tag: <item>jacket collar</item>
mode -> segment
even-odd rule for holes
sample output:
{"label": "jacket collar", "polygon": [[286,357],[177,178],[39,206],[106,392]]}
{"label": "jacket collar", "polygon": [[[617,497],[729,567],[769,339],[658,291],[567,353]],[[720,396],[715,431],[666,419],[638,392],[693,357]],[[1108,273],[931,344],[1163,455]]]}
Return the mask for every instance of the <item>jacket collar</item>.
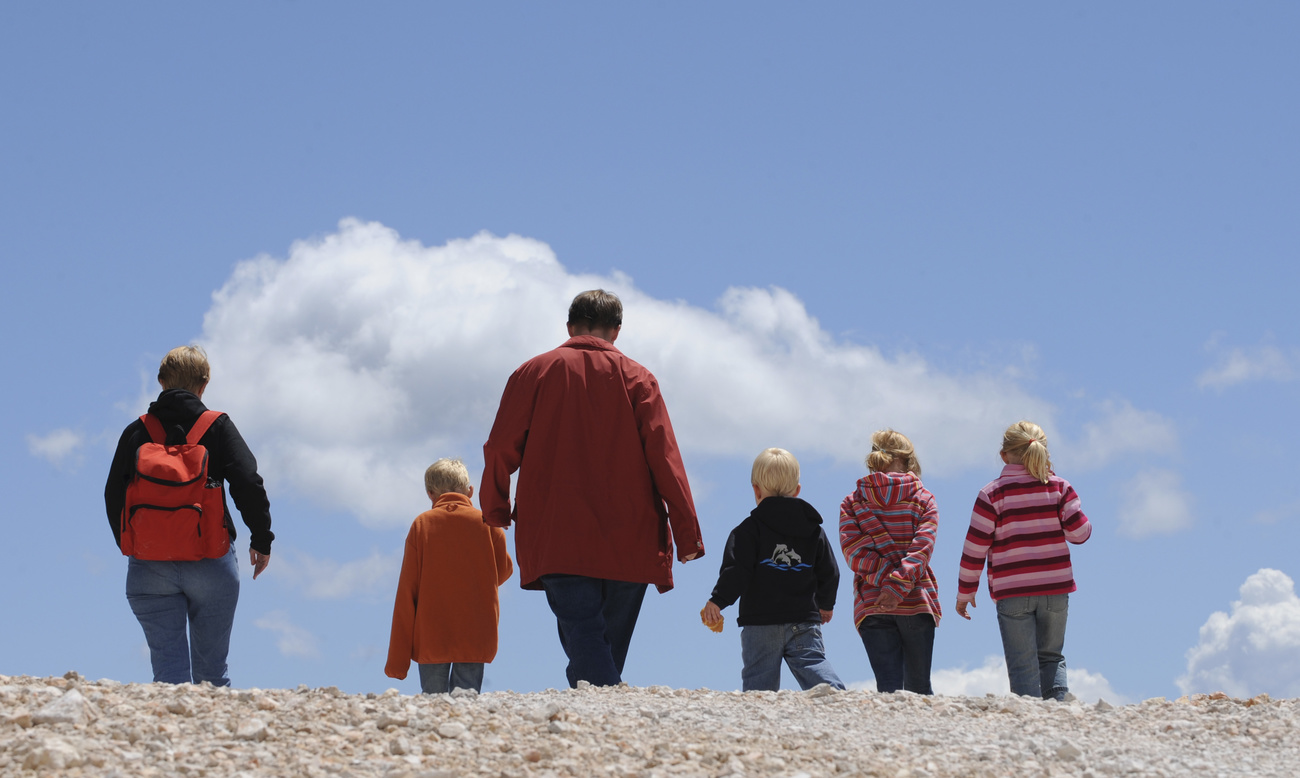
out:
{"label": "jacket collar", "polygon": [[450,507],[453,505],[458,504],[472,507],[472,503],[469,497],[463,494],[456,492],[446,492],[439,496],[433,505],[436,507]]}
{"label": "jacket collar", "polygon": [[617,353],[621,353],[614,344],[599,337],[588,335],[582,335],[569,338],[566,342],[561,345],[561,348],[568,348],[589,349],[609,351]]}

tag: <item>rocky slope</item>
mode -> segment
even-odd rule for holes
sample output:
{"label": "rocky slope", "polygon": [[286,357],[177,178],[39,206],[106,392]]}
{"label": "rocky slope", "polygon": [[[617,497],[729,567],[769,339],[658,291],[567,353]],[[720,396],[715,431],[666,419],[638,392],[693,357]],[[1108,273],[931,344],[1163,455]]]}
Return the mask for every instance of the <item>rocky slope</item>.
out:
{"label": "rocky slope", "polygon": [[439,778],[450,776],[911,776],[1071,776],[1296,775],[1300,770],[1300,741],[1296,700],[1237,700],[1215,695],[1121,705],[1043,702],[1011,697],[932,697],[828,689],[749,693],[629,687],[538,692],[404,696],[396,693],[349,695],[334,689],[267,690],[90,682],[71,672],[63,678],[0,677],[0,776],[54,775],[189,776],[373,776]]}

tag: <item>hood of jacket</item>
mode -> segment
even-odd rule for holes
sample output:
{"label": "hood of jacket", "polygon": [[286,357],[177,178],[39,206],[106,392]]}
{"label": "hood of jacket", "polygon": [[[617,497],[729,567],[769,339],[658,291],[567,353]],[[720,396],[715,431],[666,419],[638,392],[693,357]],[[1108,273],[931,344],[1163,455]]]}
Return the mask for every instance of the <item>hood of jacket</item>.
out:
{"label": "hood of jacket", "polygon": [[772,496],[765,498],[750,514],[754,520],[778,533],[793,537],[813,537],[818,535],[824,520],[812,505],[797,497],[786,497]]}
{"label": "hood of jacket", "polygon": [[[197,418],[207,409],[198,396],[187,390],[179,389],[164,390],[155,401],[150,404],[148,412],[159,419],[167,433],[169,443],[181,442]],[[180,428],[179,434],[175,428]]]}
{"label": "hood of jacket", "polygon": [[855,492],[851,499],[856,502],[863,502],[869,505],[888,506],[913,501],[921,485],[920,479],[913,473],[881,472],[874,472],[858,480]]}

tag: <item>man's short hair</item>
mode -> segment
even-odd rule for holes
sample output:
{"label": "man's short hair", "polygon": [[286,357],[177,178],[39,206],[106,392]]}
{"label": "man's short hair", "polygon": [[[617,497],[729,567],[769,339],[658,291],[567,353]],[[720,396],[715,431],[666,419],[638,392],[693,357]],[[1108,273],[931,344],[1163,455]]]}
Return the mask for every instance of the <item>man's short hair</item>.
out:
{"label": "man's short hair", "polygon": [[567,324],[584,326],[590,329],[611,330],[620,327],[622,322],[622,307],[620,299],[614,294],[601,289],[584,291],[575,297],[570,305]]}
{"label": "man's short hair", "polygon": [[164,390],[181,389],[198,394],[208,382],[210,377],[210,367],[206,353],[201,347],[194,345],[175,347],[168,352],[161,362],[158,374],[158,381]]}
{"label": "man's short hair", "polygon": [[793,496],[800,484],[800,469],[798,461],[789,451],[779,448],[768,448],[758,455],[753,464],[751,475],[751,482],[767,494],[773,496]]}
{"label": "man's short hair", "polygon": [[441,494],[451,492],[466,494],[470,486],[470,480],[467,468],[460,458],[443,458],[436,461],[426,469],[424,478],[427,491],[436,494]]}

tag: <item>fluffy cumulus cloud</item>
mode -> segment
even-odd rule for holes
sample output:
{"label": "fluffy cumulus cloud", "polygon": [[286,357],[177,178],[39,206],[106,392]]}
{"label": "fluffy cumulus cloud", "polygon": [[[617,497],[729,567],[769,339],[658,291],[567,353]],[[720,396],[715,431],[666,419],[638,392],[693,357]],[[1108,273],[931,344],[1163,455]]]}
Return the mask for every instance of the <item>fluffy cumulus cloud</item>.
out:
{"label": "fluffy cumulus cloud", "polygon": [[[937,475],[984,463],[1008,419],[1030,417],[1050,425],[1052,408],[1019,388],[1009,373],[951,373],[938,370],[917,353],[885,353],[873,346],[837,340],[825,332],[799,299],[782,289],[732,288],[710,310],[643,294],[628,277],[568,273],[548,245],[528,238],[485,234],[431,248],[402,238],[381,224],[344,220],[335,234],[293,244],[285,259],[264,256],[241,263],[215,298],[204,322],[204,341],[215,364],[207,400],[230,414],[246,432],[268,476],[332,507],[350,510],[373,526],[408,522],[410,495],[420,493],[420,472],[434,458],[448,454],[478,459],[506,379],[519,363],[564,341],[564,317],[573,294],[600,286],[618,292],[626,307],[619,348],[657,373],[689,464],[695,456],[744,456],[774,443],[805,455],[859,461],[872,430],[889,425],[906,430],[927,453],[926,467]],[[1123,405],[1116,412],[1157,422]]]}
{"label": "fluffy cumulus cloud", "polygon": [[401,551],[389,554],[373,551],[368,557],[344,562],[318,558],[302,552],[288,550],[277,561],[277,574],[310,599],[340,599],[356,596],[382,593],[390,596],[396,585],[402,562]]}
{"label": "fluffy cumulus cloud", "polygon": [[1280,697],[1300,697],[1300,599],[1296,596],[1293,579],[1281,571],[1265,568],[1247,578],[1239,590],[1240,599],[1232,603],[1230,612],[1213,612],[1200,630],[1198,644],[1187,652],[1187,673],[1176,681],[1184,693],[1223,691],[1237,697],[1249,697],[1264,693]]}
{"label": "fluffy cumulus cloud", "polygon": [[1191,527],[1193,522],[1192,501],[1190,494],[1183,488],[1181,476],[1174,471],[1156,468],[1141,471],[1121,486],[1122,498],[1118,511],[1121,534],[1134,538],[1176,533]]}
{"label": "fluffy cumulus cloud", "polygon": [[1207,350],[1217,356],[1217,364],[1200,375],[1197,380],[1198,386],[1221,391],[1231,386],[1254,381],[1291,381],[1300,373],[1300,349],[1285,349],[1272,345],[1224,348],[1217,336],[1207,344]]}
{"label": "fluffy cumulus cloud", "polygon": [[36,457],[44,459],[57,467],[61,467],[68,462],[73,461],[85,444],[85,438],[80,432],[67,428],[60,428],[44,435],[38,435],[30,434],[26,436],[29,453]]}
{"label": "fluffy cumulus cloud", "polygon": [[[974,668],[960,667],[933,670],[931,678],[932,687],[936,694],[956,696],[1010,695],[1010,687],[1004,658],[1000,656],[987,656],[982,666]],[[1068,681],[1071,692],[1081,700],[1092,703],[1102,698],[1113,704],[1128,704],[1131,700],[1116,692],[1104,676],[1084,669],[1070,667],[1068,671]],[[852,688],[875,689],[874,681],[850,684]]]}
{"label": "fluffy cumulus cloud", "polygon": [[285,611],[272,611],[255,620],[254,625],[275,635],[277,648],[283,656],[294,658],[316,658],[320,656],[317,638],[309,631],[292,623],[291,619]]}
{"label": "fluffy cumulus cloud", "polygon": [[1168,455],[1177,451],[1178,435],[1175,427],[1170,420],[1155,412],[1141,410],[1124,401],[1111,401],[1100,405],[1098,418],[1082,425],[1082,435],[1076,440],[1067,442],[1059,449],[1066,457],[1052,456],[1068,462],[1071,467],[1086,468],[1102,467],[1112,462],[1117,455],[1125,453],[1136,453]]}

